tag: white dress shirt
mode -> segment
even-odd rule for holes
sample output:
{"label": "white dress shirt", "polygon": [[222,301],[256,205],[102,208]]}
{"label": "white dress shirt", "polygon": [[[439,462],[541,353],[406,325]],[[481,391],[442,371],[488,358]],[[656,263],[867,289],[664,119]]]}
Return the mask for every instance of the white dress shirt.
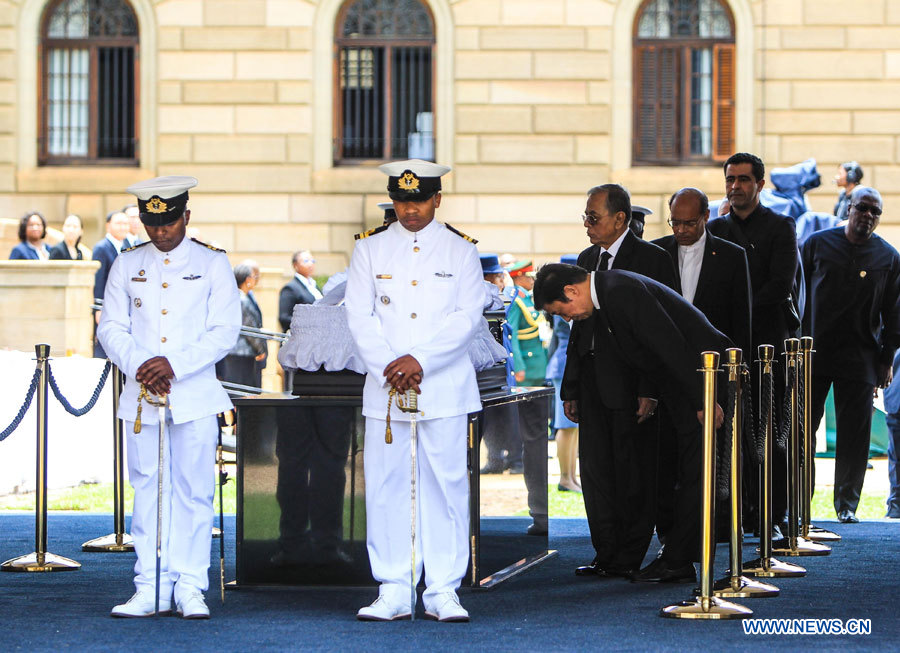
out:
{"label": "white dress shirt", "polygon": [[682,295],[688,302],[693,303],[700,274],[704,252],[706,239],[705,229],[699,240],[690,246],[678,246],[678,256]]}
{"label": "white dress shirt", "polygon": [[323,295],[322,294],[317,287],[314,279],[304,276],[298,273],[295,273],[295,277],[306,287],[313,296],[315,300],[322,299]]}
{"label": "white dress shirt", "polygon": [[623,242],[629,231],[627,228],[608,249],[600,248],[600,257],[598,257],[598,267],[600,262],[600,258],[604,252],[609,252],[610,257],[607,269],[613,269],[613,263],[618,252]]}

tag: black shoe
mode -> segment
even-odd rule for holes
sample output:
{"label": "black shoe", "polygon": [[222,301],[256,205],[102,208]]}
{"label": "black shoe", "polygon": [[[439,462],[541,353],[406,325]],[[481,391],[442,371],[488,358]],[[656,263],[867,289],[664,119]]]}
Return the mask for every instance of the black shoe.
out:
{"label": "black shoe", "polygon": [[485,466],[480,469],[480,474],[501,474],[504,469],[504,465],[502,460],[497,461],[489,461]]}
{"label": "black shoe", "polygon": [[892,508],[886,513],[885,518],[892,519],[900,519],[900,508]]}
{"label": "black shoe", "polygon": [[508,465],[507,468],[511,474],[524,474],[524,466],[522,462],[515,462]]}
{"label": "black shoe", "polygon": [[659,558],[651,563],[643,569],[632,575],[632,582],[652,582],[663,583],[686,582],[697,582],[696,571],[692,563],[687,563],[676,565],[671,564],[663,558]]}
{"label": "black shoe", "polygon": [[860,521],[856,516],[854,511],[849,509],[842,509],[838,514],[838,518],[841,523],[857,523]]}
{"label": "black shoe", "polygon": [[637,573],[638,569],[634,567],[624,565],[610,564],[605,570],[607,576],[631,579]]}
{"label": "black shoe", "polygon": [[575,571],[575,576],[592,576],[607,577],[608,575],[604,565],[603,565],[595,558],[590,564],[577,567]]}
{"label": "black shoe", "polygon": [[527,534],[534,536],[543,536],[548,535],[548,527],[546,524],[540,525],[537,523],[533,523],[527,527]]}

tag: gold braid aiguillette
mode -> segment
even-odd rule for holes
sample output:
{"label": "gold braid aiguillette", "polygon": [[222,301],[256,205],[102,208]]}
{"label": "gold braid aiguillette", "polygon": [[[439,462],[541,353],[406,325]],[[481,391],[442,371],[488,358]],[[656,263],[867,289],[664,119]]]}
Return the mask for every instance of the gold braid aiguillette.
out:
{"label": "gold braid aiguillette", "polygon": [[154,400],[144,384],[140,384],[140,390],[137,399],[137,412],[133,430],[135,434],[140,434],[142,427],[142,422],[141,418],[142,414],[142,401],[145,400],[150,404],[157,407],[164,406],[166,402],[164,397],[161,401],[158,399]]}

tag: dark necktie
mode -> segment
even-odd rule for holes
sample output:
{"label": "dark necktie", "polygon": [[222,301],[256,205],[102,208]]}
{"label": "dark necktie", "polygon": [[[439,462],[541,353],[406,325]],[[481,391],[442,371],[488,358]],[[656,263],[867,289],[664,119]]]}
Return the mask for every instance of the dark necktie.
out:
{"label": "dark necktie", "polygon": [[601,254],[597,268],[597,271],[605,271],[609,270],[609,262],[612,256],[607,250]]}

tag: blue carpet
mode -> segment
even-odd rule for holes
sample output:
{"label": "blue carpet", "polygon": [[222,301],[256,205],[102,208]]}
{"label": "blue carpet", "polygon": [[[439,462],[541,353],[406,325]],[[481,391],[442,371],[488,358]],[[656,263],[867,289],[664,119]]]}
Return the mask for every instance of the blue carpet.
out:
{"label": "blue carpet", "polygon": [[[248,589],[228,592],[224,607],[218,600],[218,544],[215,539],[208,597],[213,619],[199,622],[175,618],[116,620],[108,616],[111,606],[131,596],[132,554],[82,554],[80,543],[111,531],[111,516],[52,514],[49,519],[49,551],[83,563],[79,571],[47,574],[0,573],[0,600],[8,624],[0,638],[1,650],[148,651],[176,650],[233,652],[249,650],[408,651],[479,650],[504,651],[683,651],[787,649],[815,650],[896,650],[900,632],[896,595],[900,546],[900,523],[866,522],[856,525],[827,524],[845,537],[828,557],[809,557],[799,560],[810,571],[805,578],[775,580],[783,592],[777,599],[737,600],[761,618],[871,618],[872,634],[863,636],[744,636],[740,622],[706,622],[660,619],[659,608],[689,597],[692,585],[638,586],[619,579],[576,579],[572,569],[592,557],[585,520],[551,520],[551,546],[561,551],[558,557],[491,591],[461,590],[461,600],[473,616],[471,624],[439,624],[434,622],[358,623],[354,611],[375,598],[376,589]],[[34,551],[33,515],[3,513],[0,517],[0,557],[6,559]],[[718,547],[717,575],[726,567],[727,546]],[[233,569],[234,541],[228,536],[226,558]],[[225,524],[229,534],[235,533],[233,516]],[[745,558],[755,557],[750,543],[745,548]]]}

